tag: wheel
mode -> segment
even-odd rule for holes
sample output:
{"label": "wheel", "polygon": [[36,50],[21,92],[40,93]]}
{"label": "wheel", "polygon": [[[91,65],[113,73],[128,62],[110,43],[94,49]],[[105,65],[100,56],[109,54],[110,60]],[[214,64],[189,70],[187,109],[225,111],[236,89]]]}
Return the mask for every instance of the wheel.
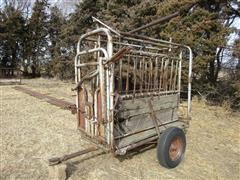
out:
{"label": "wheel", "polygon": [[171,127],[167,129],[161,134],[161,135],[158,141],[157,148],[157,156],[159,163],[163,166],[167,168],[173,168],[177,166],[181,161],[183,158],[186,146],[186,139],[185,134],[182,129],[175,127]]}

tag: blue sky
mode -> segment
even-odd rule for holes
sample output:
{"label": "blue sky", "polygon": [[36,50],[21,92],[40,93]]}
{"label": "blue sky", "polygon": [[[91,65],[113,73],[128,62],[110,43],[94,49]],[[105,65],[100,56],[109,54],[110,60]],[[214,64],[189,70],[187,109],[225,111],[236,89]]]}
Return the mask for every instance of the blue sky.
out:
{"label": "blue sky", "polygon": [[[236,18],[231,27],[233,27],[239,30],[237,31],[240,31],[240,18]],[[236,33],[232,33],[230,36],[230,38],[228,44],[228,45],[232,45],[233,44],[235,39],[236,39],[237,35]]]}

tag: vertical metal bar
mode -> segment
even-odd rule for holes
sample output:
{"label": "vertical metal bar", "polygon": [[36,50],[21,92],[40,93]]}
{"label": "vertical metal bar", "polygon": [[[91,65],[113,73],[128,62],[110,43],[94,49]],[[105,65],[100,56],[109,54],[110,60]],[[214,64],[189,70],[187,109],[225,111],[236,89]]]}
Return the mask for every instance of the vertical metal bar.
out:
{"label": "vertical metal bar", "polygon": [[106,68],[105,66],[106,78],[106,91],[107,109],[106,113],[107,115],[107,119],[105,119],[107,124],[106,125],[106,132],[105,130],[106,134],[107,144],[110,144],[110,126],[109,122],[110,116],[110,80],[109,67]]}
{"label": "vertical metal bar", "polygon": [[146,85],[146,73],[147,75],[146,71],[147,67],[146,69],[147,64],[146,66],[146,60],[144,57],[143,62],[143,90],[145,93]]}
{"label": "vertical metal bar", "polygon": [[[101,37],[102,36],[98,35],[97,42],[97,47],[101,47]],[[97,58],[100,57],[100,52],[97,52]],[[99,25],[97,23],[97,28],[99,28]]]}
{"label": "vertical metal bar", "polygon": [[140,91],[142,94],[142,88],[143,80],[143,76],[142,63],[143,63],[141,59],[140,61],[139,71],[140,73],[140,79],[139,77],[140,81]]}
{"label": "vertical metal bar", "polygon": [[148,88],[148,78],[149,74],[148,69],[148,61],[146,61],[145,64],[145,92],[147,92]]}
{"label": "vertical metal bar", "polygon": [[119,89],[118,90],[119,92],[123,91],[122,84],[122,60],[123,62],[122,58],[119,63]]}
{"label": "vertical metal bar", "polygon": [[188,46],[187,47],[189,51],[189,66],[188,81],[188,112],[187,116],[190,117],[191,115],[191,90],[192,74],[192,59],[193,57],[191,48]]}
{"label": "vertical metal bar", "polygon": [[78,99],[77,100],[78,110],[77,108],[78,122],[78,127],[82,128],[82,129],[86,130],[85,115],[85,88],[83,88],[79,91],[78,89],[77,91],[78,95],[77,96]]}
{"label": "vertical metal bar", "polygon": [[157,89],[158,87],[158,57],[156,57],[155,62],[155,67],[154,80],[154,89]]}
{"label": "vertical metal bar", "polygon": [[[108,96],[107,94],[108,100],[108,112],[107,110],[108,118],[108,122],[107,124],[108,128],[107,133],[108,131],[108,137],[107,141],[109,146],[113,147],[113,139],[114,141],[113,134],[113,127],[114,121],[113,116],[113,112],[114,94],[114,64],[111,64],[107,69],[107,82]],[[112,58],[113,51],[113,47],[112,38],[110,31],[108,29],[108,40],[107,44],[108,60]]]}
{"label": "vertical metal bar", "polygon": [[149,90],[153,89],[154,82],[152,81],[154,81],[153,76],[153,61],[154,60],[150,59],[150,86]]}
{"label": "vertical metal bar", "polygon": [[100,87],[100,91],[102,103],[102,117],[101,117],[103,121],[106,121],[107,119],[107,107],[106,100],[105,85],[105,74],[104,70],[103,61],[102,57],[99,57],[99,71]]}
{"label": "vertical metal bar", "polygon": [[109,94],[110,99],[109,114],[109,120],[108,118],[109,126],[109,144],[111,148],[113,147],[114,139],[113,133],[114,117],[114,86],[115,88],[114,76],[115,72],[114,71],[115,64],[111,64],[110,67],[110,95]]}
{"label": "vertical metal bar", "polygon": [[130,64],[130,56],[129,54],[128,58],[127,62],[128,61],[127,65],[128,63],[127,69],[126,82],[126,88],[125,91],[126,89],[126,94],[128,94],[129,86],[129,78]]}
{"label": "vertical metal bar", "polygon": [[180,60],[179,61],[178,74],[178,93],[180,97],[181,87],[181,78],[182,64],[182,52],[181,50],[179,57]]}
{"label": "vertical metal bar", "polygon": [[149,92],[151,81],[151,60],[150,58],[149,65],[149,66],[147,70],[148,77],[148,81],[147,92]]}
{"label": "vertical metal bar", "polygon": [[162,58],[161,63],[160,76],[159,89],[159,93],[162,89],[162,82],[164,77],[163,76],[163,71],[164,59],[166,58]]}
{"label": "vertical metal bar", "polygon": [[169,52],[173,51],[172,50],[172,43],[171,45],[172,41],[172,37],[170,37],[169,42]]}
{"label": "vertical metal bar", "polygon": [[176,78],[177,80],[178,68],[179,64],[179,60],[177,60],[176,63],[174,75],[174,79],[172,88],[175,92],[176,88],[176,80],[177,82]]}
{"label": "vertical metal bar", "polygon": [[93,115],[94,119],[94,125],[93,123],[94,129],[94,136],[97,136],[98,134],[98,132],[99,128],[98,128],[99,126],[98,117],[99,119],[98,114],[98,94],[100,89],[98,88],[97,88],[94,93],[94,117]]}
{"label": "vertical metal bar", "polygon": [[77,66],[79,59],[80,58],[78,54],[77,56],[76,54],[74,63],[75,65],[75,83],[77,84],[79,82],[80,78],[80,71],[78,67]]}
{"label": "vertical metal bar", "polygon": [[168,81],[169,81],[168,77],[168,73],[169,59],[167,58],[166,62],[165,60],[164,74],[164,90],[167,91],[168,87]]}
{"label": "vertical metal bar", "polygon": [[95,120],[95,116],[94,111],[95,113],[94,108],[94,99],[95,101],[94,93],[96,88],[95,87],[95,77],[94,77],[90,80],[91,86],[91,93],[88,94],[90,94],[92,99],[91,101],[91,105],[89,107],[90,115],[89,113],[90,119],[89,117],[90,122],[89,120],[90,128],[91,135],[93,138],[94,134],[94,130],[95,122],[94,124]]}
{"label": "vertical metal bar", "polygon": [[[79,99],[80,94],[78,90],[76,92],[76,99],[75,97],[76,101],[77,114],[78,122],[77,127],[80,127],[80,119],[79,114],[80,116],[79,108],[80,104]],[[78,82],[78,70],[76,64],[77,66],[77,61],[78,55],[75,56],[74,66],[75,68],[74,67],[75,71],[75,84],[79,83]]]}
{"label": "vertical metal bar", "polygon": [[167,90],[172,90],[172,85],[173,71],[173,67],[174,69],[173,65],[174,67],[173,58],[171,61],[171,67],[170,78],[169,82],[170,80],[169,85],[169,89]]}
{"label": "vertical metal bar", "polygon": [[134,59],[134,84],[133,95],[135,98],[136,86],[136,72],[137,68],[136,59]]}
{"label": "vertical metal bar", "polygon": [[160,138],[160,130],[158,124],[157,118],[154,112],[153,106],[151,102],[153,100],[149,99],[148,103],[150,114],[150,118],[151,118],[154,125],[157,133]]}

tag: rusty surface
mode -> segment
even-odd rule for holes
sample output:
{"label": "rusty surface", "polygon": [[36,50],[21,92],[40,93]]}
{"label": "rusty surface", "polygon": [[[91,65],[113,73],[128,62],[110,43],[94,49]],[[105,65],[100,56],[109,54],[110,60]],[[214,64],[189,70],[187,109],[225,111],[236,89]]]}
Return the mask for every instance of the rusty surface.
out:
{"label": "rusty surface", "polygon": [[[173,115],[177,113],[171,113],[168,106],[168,101],[162,103],[165,104],[157,114],[153,103],[149,102],[149,107],[140,108],[148,102],[140,102],[135,106],[131,106],[131,102],[127,105],[132,107],[126,107],[128,113],[142,113],[140,109],[147,109],[147,114],[144,112],[141,118],[145,118],[140,123],[136,114],[130,115],[123,112],[121,118],[118,113],[119,108],[115,100],[117,93],[121,101],[136,100],[140,98],[146,98],[159,96],[176,96],[180,94],[181,86],[181,61],[183,60],[182,53],[187,48],[189,52],[189,64],[192,64],[192,55],[191,48],[181,44],[173,43],[171,40],[167,41],[131,33],[136,32],[178,15],[178,12],[169,16],[127,33],[119,33],[100,21],[96,20],[98,24],[97,28],[82,35],[79,39],[77,47],[77,52],[75,60],[75,77],[76,87],[72,90],[77,90],[78,94],[76,99],[78,115],[79,128],[91,137],[97,139],[104,138],[108,147],[125,148],[118,154],[124,154],[124,150],[134,148],[140,146],[142,142],[147,144],[151,140],[155,140],[161,133],[159,128],[163,129],[166,127],[162,123],[168,120],[173,123],[177,118],[173,120]],[[83,95],[80,90],[85,87]],[[191,66],[189,66],[189,72],[191,71]],[[184,59],[188,57],[186,53]],[[188,73],[190,78],[192,73]],[[117,144],[113,139],[117,139]],[[189,90],[191,84],[188,84]],[[118,146],[122,143],[124,146]],[[115,136],[120,137],[118,140]],[[158,136],[155,135],[156,131]],[[117,129],[115,134],[113,133]],[[132,135],[136,136],[128,137]]]}
{"label": "rusty surface", "polygon": [[171,19],[180,15],[180,11],[178,11],[174,13],[161,18],[151,22],[140,27],[130,31],[129,33],[136,33],[147,28],[151,27],[160,23],[163,23],[170,20]]}
{"label": "rusty surface", "polygon": [[48,160],[49,161],[49,165],[55,165],[67,160],[70,159],[74,158],[78,156],[86,154],[90,152],[98,150],[98,148],[96,147],[91,147],[86,149],[85,149],[77,152],[65,155],[61,157],[55,157]]}
{"label": "rusty surface", "polygon": [[[128,137],[132,135],[138,134],[143,132],[146,131],[156,128],[155,125],[154,127],[150,127],[142,130],[136,131],[130,133],[126,133],[126,134],[114,137],[115,140],[118,140],[122,138]],[[177,121],[178,120],[174,121],[163,123],[160,125],[158,125],[159,129],[161,126],[165,126],[172,123],[176,123]]]}
{"label": "rusty surface", "polygon": [[183,152],[183,142],[181,138],[179,137],[177,137],[173,139],[170,145],[169,150],[169,155],[171,160],[174,161],[178,159],[179,159]]}
{"label": "rusty surface", "polygon": [[81,129],[85,129],[85,96],[84,98],[85,94],[85,88],[82,88],[79,92],[78,90],[79,95],[78,93],[78,104],[79,102],[78,106],[78,108],[79,106],[77,115],[78,117],[78,127],[83,128]]}
{"label": "rusty surface", "polygon": [[121,49],[115,54],[114,54],[110,60],[109,59],[107,63],[108,65],[116,62],[120,60],[124,55],[124,54],[128,53],[131,49],[132,48],[126,47]]}
{"label": "rusty surface", "polygon": [[157,121],[157,118],[154,112],[152,103],[151,102],[151,98],[148,103],[150,111],[150,116],[152,120],[155,127],[156,131],[158,135],[159,138],[160,136],[160,132]]}
{"label": "rusty surface", "polygon": [[74,115],[76,112],[76,105],[67,101],[50,96],[49,95],[40,93],[26,88],[24,87],[16,86],[12,88],[19,91],[20,91],[29,95],[35,97],[39,99],[44,100],[50,104],[54,105],[61,108],[62,109],[70,110]]}
{"label": "rusty surface", "polygon": [[102,107],[102,103],[101,94],[99,90],[97,93],[97,120],[98,136],[103,137],[104,137],[104,129],[103,122],[104,124],[103,118]]}

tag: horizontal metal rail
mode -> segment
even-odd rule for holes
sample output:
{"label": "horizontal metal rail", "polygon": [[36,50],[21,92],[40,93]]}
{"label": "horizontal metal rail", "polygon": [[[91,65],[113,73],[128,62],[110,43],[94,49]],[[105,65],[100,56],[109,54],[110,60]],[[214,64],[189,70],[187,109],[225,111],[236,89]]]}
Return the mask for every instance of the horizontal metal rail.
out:
{"label": "horizontal metal rail", "polygon": [[136,95],[131,94],[127,94],[119,96],[122,97],[120,98],[124,100],[129,99],[141,97],[148,97],[152,96],[167,95],[176,94],[179,92],[177,91],[165,91],[161,92],[154,92],[138,93],[134,94]]}

